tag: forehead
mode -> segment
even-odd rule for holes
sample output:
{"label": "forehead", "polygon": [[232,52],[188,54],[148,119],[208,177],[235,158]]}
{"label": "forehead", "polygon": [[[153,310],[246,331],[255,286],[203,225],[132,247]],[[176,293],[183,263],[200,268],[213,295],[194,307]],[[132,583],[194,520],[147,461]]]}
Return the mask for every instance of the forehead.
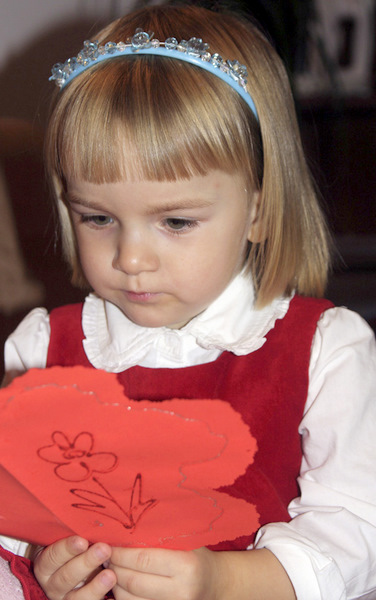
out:
{"label": "forehead", "polygon": [[140,203],[146,201],[149,206],[158,205],[168,207],[183,205],[188,208],[196,206],[207,206],[215,202],[218,198],[223,198],[230,203],[239,198],[244,198],[247,194],[244,178],[239,174],[231,174],[218,170],[213,170],[205,175],[196,175],[186,179],[181,179],[174,181],[151,181],[143,179],[131,180],[124,179],[116,182],[96,183],[77,178],[68,178],[67,183],[67,197],[70,202],[76,202],[89,207],[116,198],[125,203],[135,200]]}

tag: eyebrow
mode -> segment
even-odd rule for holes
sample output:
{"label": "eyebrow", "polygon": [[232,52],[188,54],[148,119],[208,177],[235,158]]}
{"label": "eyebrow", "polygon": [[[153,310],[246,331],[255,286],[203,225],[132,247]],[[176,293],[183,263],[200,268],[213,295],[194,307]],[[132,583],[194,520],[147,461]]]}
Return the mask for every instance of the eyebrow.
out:
{"label": "eyebrow", "polygon": [[103,210],[102,207],[97,206],[93,203],[68,192],[65,192],[65,197],[68,202],[72,204],[78,204],[92,210]]}
{"label": "eyebrow", "polygon": [[151,215],[166,212],[173,212],[190,209],[197,209],[209,207],[213,205],[213,200],[198,199],[190,198],[183,198],[178,202],[174,201],[168,202],[158,205],[149,207],[147,213]]}
{"label": "eyebrow", "polygon": [[[164,202],[159,205],[149,207],[146,214],[152,215],[165,212],[173,212],[183,210],[206,208],[212,206],[214,202],[214,199],[192,198],[183,198],[179,201]],[[101,211],[105,210],[103,206],[96,205],[96,204],[85,199],[68,192],[66,194],[66,198],[70,204],[71,203],[78,204],[89,209],[94,210]]]}

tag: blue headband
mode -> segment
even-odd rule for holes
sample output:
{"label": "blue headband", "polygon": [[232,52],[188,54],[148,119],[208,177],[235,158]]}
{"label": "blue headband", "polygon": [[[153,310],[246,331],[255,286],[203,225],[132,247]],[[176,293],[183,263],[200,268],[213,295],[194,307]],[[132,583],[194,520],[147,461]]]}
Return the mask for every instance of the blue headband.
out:
{"label": "blue headband", "polygon": [[121,56],[134,55],[154,55],[168,57],[188,62],[214,74],[233,88],[245,100],[258,121],[258,115],[254,102],[247,90],[247,68],[236,61],[225,60],[218,54],[209,54],[208,45],[198,38],[192,38],[188,41],[183,40],[179,43],[176,38],[171,37],[162,42],[153,38],[153,33],[147,33],[138,28],[130,41],[117,43],[109,42],[102,47],[96,42],[84,41],[84,47],[76,57],[70,58],[63,63],[56,63],[51,70],[52,75],[49,79],[54,81],[58,87],[63,88],[78,75],[89,68],[102,61]]}

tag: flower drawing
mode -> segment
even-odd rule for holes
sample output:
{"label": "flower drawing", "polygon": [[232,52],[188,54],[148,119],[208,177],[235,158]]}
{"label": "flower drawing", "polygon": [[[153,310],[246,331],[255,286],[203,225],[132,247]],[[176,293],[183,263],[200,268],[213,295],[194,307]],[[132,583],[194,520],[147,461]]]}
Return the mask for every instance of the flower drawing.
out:
{"label": "flower drawing", "polygon": [[53,444],[41,448],[36,452],[40,458],[50,463],[57,465],[54,470],[57,477],[63,481],[72,482],[85,482],[86,488],[70,488],[70,493],[75,497],[85,501],[80,503],[72,503],[72,507],[93,512],[118,522],[126,529],[133,530],[143,513],[157,503],[154,499],[142,500],[142,474],[137,474],[129,492],[122,495],[122,502],[118,501],[99,479],[97,475],[112,472],[118,465],[118,458],[113,452],[93,452],[94,446],[94,437],[92,433],[82,431],[71,439],[61,431],[54,431],[51,436]]}
{"label": "flower drawing", "polygon": [[118,459],[116,455],[111,452],[93,452],[94,440],[93,435],[88,432],[82,432],[78,434],[70,440],[67,435],[60,431],[54,431],[51,436],[52,444],[40,448],[37,453],[40,458],[46,461],[57,465],[54,470],[57,476],[61,479],[72,482],[79,482],[87,480],[95,473],[106,473],[110,472],[116,468],[118,463]]}

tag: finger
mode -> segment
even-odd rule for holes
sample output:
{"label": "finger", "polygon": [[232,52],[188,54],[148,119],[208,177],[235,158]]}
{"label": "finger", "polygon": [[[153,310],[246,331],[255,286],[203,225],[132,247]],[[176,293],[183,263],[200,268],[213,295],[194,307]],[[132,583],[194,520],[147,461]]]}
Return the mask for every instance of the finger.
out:
{"label": "finger", "polygon": [[114,593],[116,600],[140,599],[155,600],[161,600],[164,598],[177,598],[174,588],[174,584],[171,578],[163,576],[146,573],[142,573],[139,571],[133,571],[129,569],[114,567],[114,571],[116,575],[117,584],[114,588]]}
{"label": "finger", "polygon": [[[115,585],[112,590],[115,600],[147,600],[144,598],[140,597],[130,593],[129,591],[118,585]],[[146,599],[148,600],[154,600],[151,598]]]}
{"label": "finger", "polygon": [[60,540],[48,546],[40,553],[35,558],[35,567],[39,575],[44,578],[48,578],[60,568],[64,564],[78,555],[86,551],[89,545],[88,541],[78,536],[71,536],[71,537]]}
{"label": "finger", "polygon": [[160,549],[113,548],[111,556],[111,568],[116,567],[123,567],[135,571],[164,576],[173,576],[178,566],[187,559],[187,553],[183,551]]}
{"label": "finger", "polygon": [[163,600],[167,598],[192,597],[198,597],[197,593],[205,587],[204,583],[206,578],[204,564],[207,559],[208,549],[202,549],[190,552],[161,549],[133,549],[113,548],[110,566],[116,574],[118,584],[114,589],[116,600],[144,599],[149,600]]}
{"label": "finger", "polygon": [[116,575],[112,570],[106,569],[97,574],[91,581],[80,588],[72,591],[65,596],[65,600],[103,600],[104,596],[116,585]]}
{"label": "finger", "polygon": [[[49,597],[53,599],[63,598],[72,590],[80,586],[90,579],[95,582],[96,577],[92,578],[96,571],[104,562],[108,560],[111,554],[111,549],[107,544],[99,543],[90,547],[86,550],[63,563],[58,564],[57,568],[48,576],[41,576],[37,564],[35,568],[35,573],[38,580]],[[101,581],[101,577],[98,578],[96,582]],[[85,585],[82,589],[86,589]],[[85,598],[85,594],[81,597]],[[103,575],[103,572],[98,574]]]}
{"label": "finger", "polygon": [[[115,600],[146,600],[146,599],[135,596],[129,592],[118,585],[115,585],[113,589],[112,590]],[[149,598],[148,600],[153,600]]]}

